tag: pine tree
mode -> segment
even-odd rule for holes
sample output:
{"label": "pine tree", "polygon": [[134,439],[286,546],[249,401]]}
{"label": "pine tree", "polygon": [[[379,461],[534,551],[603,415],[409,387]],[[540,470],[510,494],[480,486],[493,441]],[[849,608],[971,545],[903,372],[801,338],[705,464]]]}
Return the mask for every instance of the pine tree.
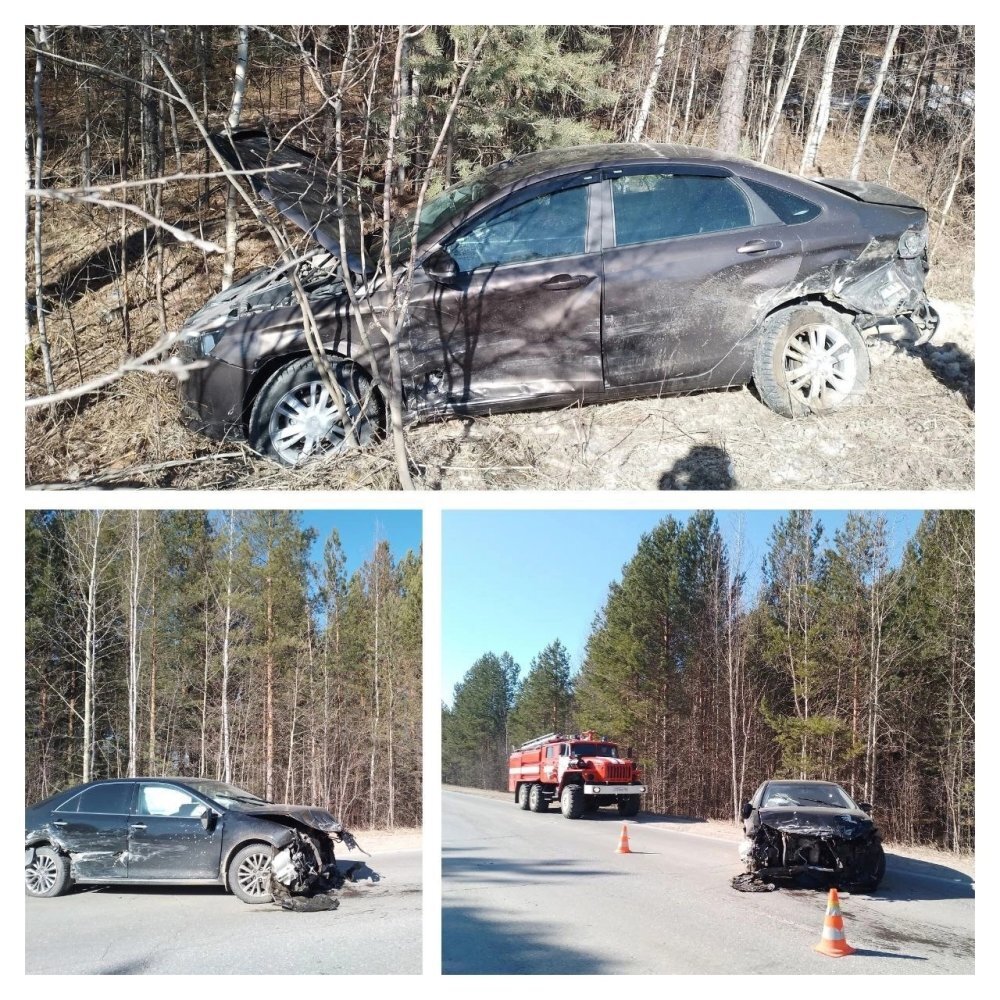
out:
{"label": "pine tree", "polygon": [[515,698],[509,724],[509,742],[516,745],[548,732],[566,733],[570,730],[572,717],[572,691],[568,653],[560,641],[557,639],[542,650],[533,660]]}

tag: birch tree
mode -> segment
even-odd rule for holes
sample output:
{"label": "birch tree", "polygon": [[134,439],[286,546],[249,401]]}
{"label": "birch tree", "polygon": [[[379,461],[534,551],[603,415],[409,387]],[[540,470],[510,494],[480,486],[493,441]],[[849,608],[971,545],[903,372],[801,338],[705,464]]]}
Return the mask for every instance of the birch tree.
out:
{"label": "birch tree", "polygon": [[832,28],[824,62],[819,90],[815,99],[808,133],[799,170],[800,176],[815,168],[816,160],[828,124],[829,118],[834,72],[841,41],[844,33],[844,25],[839,25]]}
{"label": "birch tree", "polygon": [[735,28],[722,87],[719,116],[719,128],[716,148],[721,152],[733,154],[738,153],[743,124],[743,115],[755,30],[755,25],[740,25]]}
{"label": "birch tree", "polygon": [[651,107],[664,56],[670,25],[662,25],[659,31],[655,48],[653,65],[630,138],[632,142],[639,142],[642,136]]}
{"label": "birch tree", "polygon": [[901,26],[893,25],[890,29],[886,45],[867,104],[851,166],[850,177],[854,180],[859,176],[870,128],[879,104],[888,68]]}

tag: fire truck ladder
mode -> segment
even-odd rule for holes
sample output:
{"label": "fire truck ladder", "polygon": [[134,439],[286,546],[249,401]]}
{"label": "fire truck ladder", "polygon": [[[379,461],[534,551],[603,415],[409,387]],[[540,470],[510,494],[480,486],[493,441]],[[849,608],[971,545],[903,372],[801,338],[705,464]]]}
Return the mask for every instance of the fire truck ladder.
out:
{"label": "fire truck ladder", "polygon": [[517,751],[521,751],[534,748],[556,740],[560,739],[560,735],[554,732],[529,741],[516,748]]}

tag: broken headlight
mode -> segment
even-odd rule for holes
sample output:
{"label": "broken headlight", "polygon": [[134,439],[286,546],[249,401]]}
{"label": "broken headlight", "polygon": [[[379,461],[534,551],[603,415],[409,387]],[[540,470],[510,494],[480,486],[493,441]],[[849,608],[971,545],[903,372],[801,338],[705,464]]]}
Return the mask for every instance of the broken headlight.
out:
{"label": "broken headlight", "polygon": [[899,240],[897,250],[899,256],[905,259],[910,259],[918,257],[926,250],[928,243],[928,234],[926,227],[921,229],[909,229],[902,234]]}

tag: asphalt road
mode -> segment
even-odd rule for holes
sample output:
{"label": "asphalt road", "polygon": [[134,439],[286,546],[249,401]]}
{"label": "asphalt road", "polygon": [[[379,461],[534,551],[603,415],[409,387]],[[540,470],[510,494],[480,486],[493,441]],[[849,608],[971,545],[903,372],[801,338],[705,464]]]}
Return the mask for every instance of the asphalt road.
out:
{"label": "asphalt road", "polygon": [[950,868],[889,854],[885,880],[876,896],[840,894],[846,937],[858,954],[836,960],[814,952],[825,920],[826,894],[823,890],[780,889],[769,893],[741,893],[731,888],[730,879],[742,870],[734,842],[697,834],[697,825],[644,815],[627,822],[633,855],[614,854],[622,824],[613,809],[571,822],[554,809],[543,815],[519,810],[512,801],[447,791],[443,792],[443,970],[446,974],[491,973],[565,974],[716,973],[929,974],[974,972],[974,885],[969,877]]}
{"label": "asphalt road", "polygon": [[134,974],[139,973],[228,974],[358,974],[421,973],[421,852],[413,850],[374,855],[367,863],[382,877],[377,884],[362,883],[344,888],[338,910],[312,913],[286,912],[271,904],[247,905],[216,887],[136,887],[130,888],[82,887],[55,899],[26,898],[26,973]]}

